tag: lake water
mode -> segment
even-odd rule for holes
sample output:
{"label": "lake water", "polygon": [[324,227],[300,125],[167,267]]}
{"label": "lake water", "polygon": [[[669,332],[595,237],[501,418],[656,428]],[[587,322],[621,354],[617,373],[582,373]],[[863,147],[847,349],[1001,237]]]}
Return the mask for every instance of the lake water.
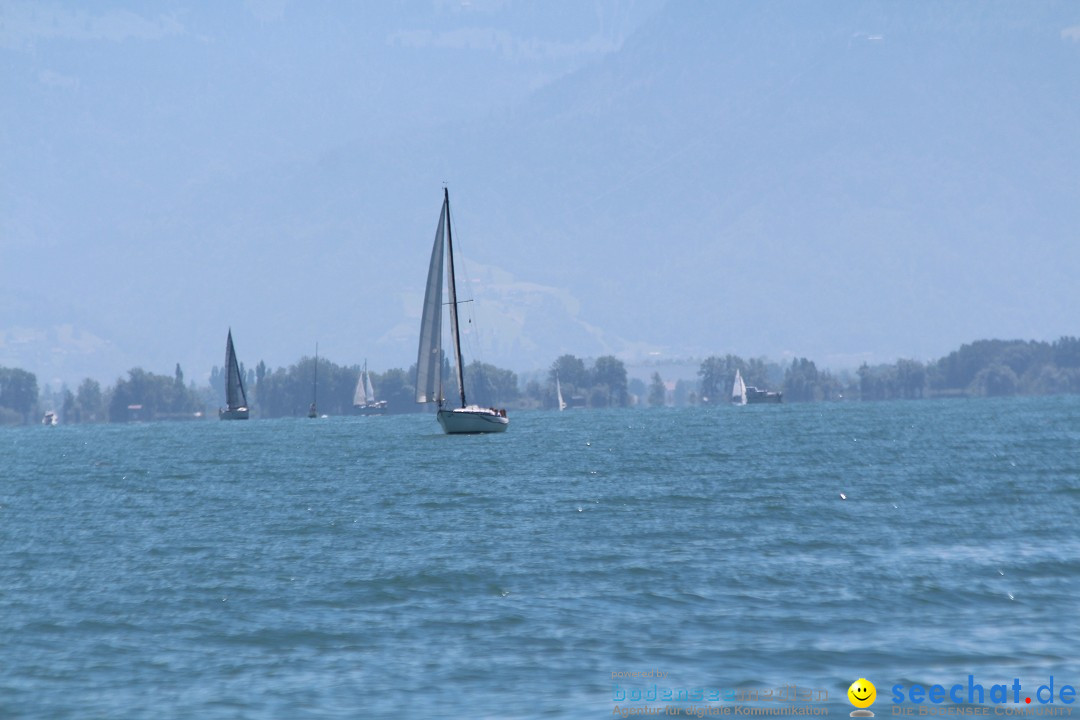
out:
{"label": "lake water", "polygon": [[444,437],[432,416],[0,428],[0,718],[606,718],[617,708],[795,708],[783,703],[650,702],[650,693],[702,687],[706,693],[790,687],[825,691],[819,706],[834,717],[848,717],[847,687],[862,676],[877,684],[877,716],[891,715],[891,686],[1011,683],[1019,678],[1028,697],[1052,676],[1056,685],[1080,685],[1080,397],[515,413],[505,435]]}

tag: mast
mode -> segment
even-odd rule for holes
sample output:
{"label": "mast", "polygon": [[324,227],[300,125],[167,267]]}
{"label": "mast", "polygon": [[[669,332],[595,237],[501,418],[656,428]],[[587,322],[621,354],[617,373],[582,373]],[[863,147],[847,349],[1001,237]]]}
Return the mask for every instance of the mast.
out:
{"label": "mast", "polygon": [[446,227],[447,247],[449,259],[448,270],[448,285],[452,340],[456,357],[456,374],[460,395],[461,407],[466,407],[466,403],[463,376],[462,357],[460,343],[459,325],[457,311],[457,301],[452,244],[452,238],[448,194],[448,189],[444,187],[444,205],[446,209]]}
{"label": "mast", "polygon": [[234,351],[230,327],[228,331],[226,349],[225,365],[226,367],[226,409],[232,410],[235,396],[233,364],[234,366]]}
{"label": "mast", "polygon": [[313,400],[310,406],[308,414],[308,418],[314,419],[318,417],[317,406],[317,378],[318,356],[318,343],[316,343],[315,356],[315,362],[313,374]]}

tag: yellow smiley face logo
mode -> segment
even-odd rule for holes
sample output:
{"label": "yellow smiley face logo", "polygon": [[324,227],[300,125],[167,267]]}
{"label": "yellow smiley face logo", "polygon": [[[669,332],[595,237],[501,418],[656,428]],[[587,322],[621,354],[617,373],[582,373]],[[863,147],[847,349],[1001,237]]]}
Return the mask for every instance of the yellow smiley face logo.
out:
{"label": "yellow smiley face logo", "polygon": [[848,697],[850,702],[857,708],[866,708],[873,704],[876,698],[876,689],[874,685],[864,678],[860,678],[851,685],[848,690]]}

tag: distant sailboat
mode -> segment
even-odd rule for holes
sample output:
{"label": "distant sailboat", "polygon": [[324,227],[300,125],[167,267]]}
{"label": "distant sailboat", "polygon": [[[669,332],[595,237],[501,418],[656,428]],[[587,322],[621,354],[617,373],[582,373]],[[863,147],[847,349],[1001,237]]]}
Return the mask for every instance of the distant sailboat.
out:
{"label": "distant sailboat", "polygon": [[739,370],[737,370],[733,385],[731,402],[734,404],[741,405],[767,403],[782,403],[782,393],[763,390],[752,386],[747,386],[744,381]]}
{"label": "distant sailboat", "polygon": [[226,407],[219,409],[219,418],[223,420],[234,420],[249,419],[249,412],[248,405],[238,361],[236,355],[230,327],[227,338],[225,365],[226,371]]}
{"label": "distant sailboat", "polygon": [[356,412],[364,415],[385,413],[387,406],[387,402],[377,400],[367,367],[367,361],[365,360],[364,366],[358,379],[354,394],[353,405]]}
{"label": "distant sailboat", "polygon": [[308,414],[308,419],[313,419],[318,417],[317,406],[317,380],[318,358],[318,344],[316,344],[313,377],[313,400],[310,406]]}
{"label": "distant sailboat", "polygon": [[566,409],[567,405],[563,398],[561,387],[557,373],[556,375],[556,386],[558,406],[559,410],[562,411]]}
{"label": "distant sailboat", "polygon": [[[456,291],[448,190],[444,189],[444,197],[428,271],[419,343],[416,381],[417,403],[438,403],[437,420],[446,434],[504,432],[509,424],[505,411],[466,404],[458,317],[458,301]],[[448,306],[457,385],[460,396],[460,407],[451,409],[445,408],[442,375],[442,335],[441,331],[443,274],[444,256],[449,260],[445,279],[449,298]]]}
{"label": "distant sailboat", "polygon": [[737,369],[733,385],[731,401],[734,404],[743,405],[747,404],[747,392],[745,382],[741,376],[741,372]]}

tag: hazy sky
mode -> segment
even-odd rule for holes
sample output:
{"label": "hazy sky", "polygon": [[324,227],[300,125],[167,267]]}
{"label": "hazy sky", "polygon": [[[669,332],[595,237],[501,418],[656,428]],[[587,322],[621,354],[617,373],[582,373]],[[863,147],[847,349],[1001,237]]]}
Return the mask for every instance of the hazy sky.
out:
{"label": "hazy sky", "polygon": [[1075,316],[1080,303],[1080,6],[1070,3],[758,3],[568,2],[246,3],[0,2],[0,292],[0,364],[33,370],[42,384],[92,376],[109,383],[133,366],[170,374],[176,361],[195,379],[222,363],[225,332],[231,326],[245,364],[288,365],[314,349],[337,363],[406,368],[414,361],[420,299],[444,181],[448,183],[482,359],[521,371],[546,367],[560,354],[616,354],[629,361],[731,352],[782,359],[803,355],[834,368],[907,357],[931,360],[967,341],[988,337],[1047,339],[1080,332]]}

